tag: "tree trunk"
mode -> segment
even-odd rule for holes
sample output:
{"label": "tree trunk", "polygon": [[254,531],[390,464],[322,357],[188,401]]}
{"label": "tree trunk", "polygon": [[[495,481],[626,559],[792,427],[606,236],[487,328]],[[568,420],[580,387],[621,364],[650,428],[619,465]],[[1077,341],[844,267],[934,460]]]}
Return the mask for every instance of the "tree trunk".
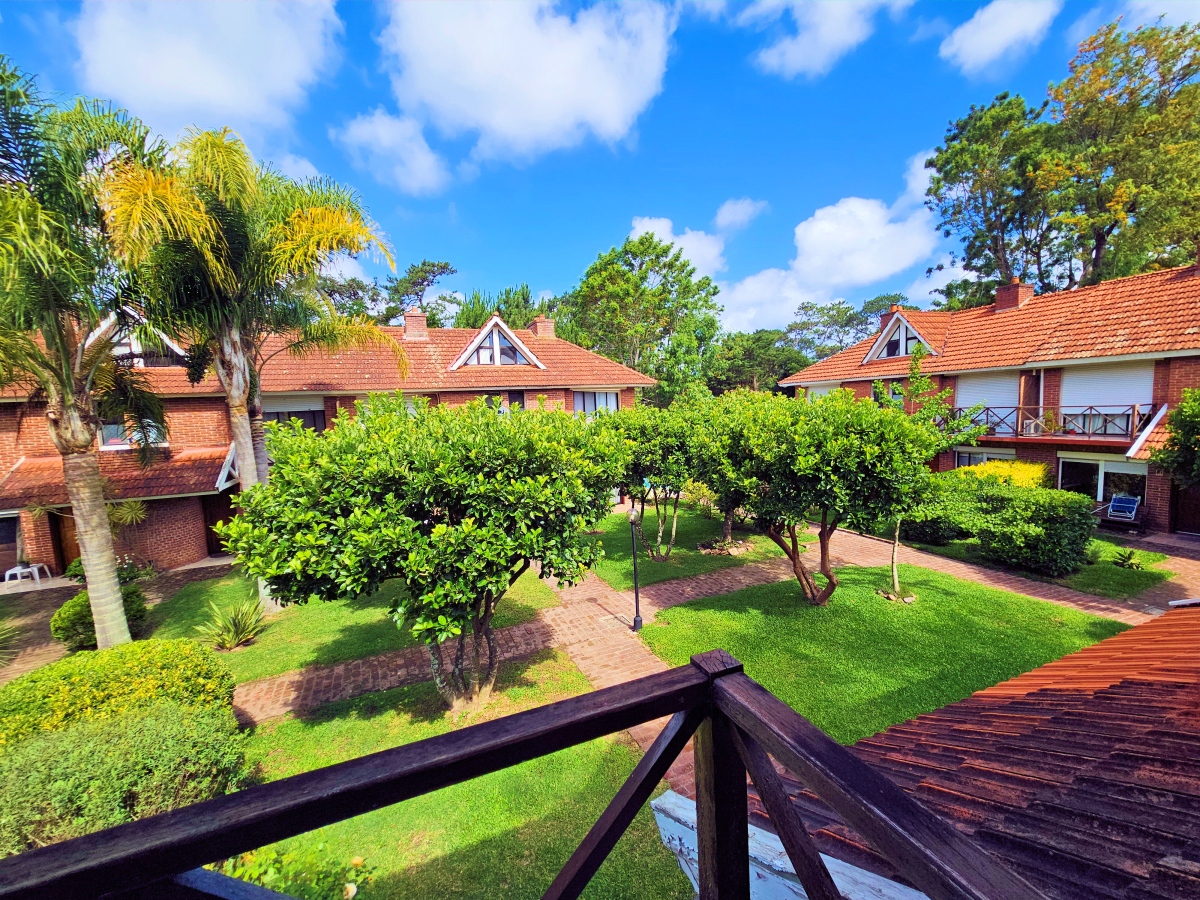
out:
{"label": "tree trunk", "polygon": [[270,473],[268,456],[265,445],[265,435],[262,400],[260,391],[256,388],[251,392],[248,407],[256,468],[256,474],[262,483],[268,482]]}
{"label": "tree trunk", "polygon": [[732,533],[734,521],[734,510],[731,509],[724,512],[724,516],[722,530],[722,542],[728,544],[732,542],[733,538]]}
{"label": "tree trunk", "polygon": [[[781,548],[792,565],[794,575],[801,586],[806,601],[813,605],[818,605],[818,599],[820,592],[812,576],[804,565],[801,558],[802,549],[799,544],[797,532],[797,526],[780,523],[775,523],[767,527],[767,536]],[[788,540],[783,536],[786,527]]]}
{"label": "tree trunk", "polygon": [[98,648],[102,650],[132,640],[126,619],[117,575],[112,534],[103,493],[103,483],[95,450],[63,454],[63,472],[72,509],[85,575],[90,607],[93,615]]}
{"label": "tree trunk", "polygon": [[250,385],[249,360],[240,331],[236,325],[226,324],[219,330],[215,369],[226,395],[241,489],[244,491],[259,481],[251,426],[248,408]]}
{"label": "tree trunk", "polygon": [[819,532],[820,556],[820,571],[827,581],[826,585],[816,597],[816,605],[824,606],[839,584],[831,564],[829,548],[831,538],[837,527],[837,519],[829,520],[827,511],[822,511],[822,520]]}

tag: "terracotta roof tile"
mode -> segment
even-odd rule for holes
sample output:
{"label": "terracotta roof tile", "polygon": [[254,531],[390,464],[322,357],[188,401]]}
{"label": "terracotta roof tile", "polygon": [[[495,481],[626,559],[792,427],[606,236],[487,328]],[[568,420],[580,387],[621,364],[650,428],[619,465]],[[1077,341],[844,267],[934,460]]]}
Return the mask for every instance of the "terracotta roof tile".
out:
{"label": "terracotta roof tile", "polygon": [[[931,373],[1019,367],[1068,360],[1200,350],[1200,267],[1190,266],[1109,281],[1090,287],[1035,296],[1020,307],[998,310],[991,306],[955,312],[906,311],[904,315],[935,352],[926,360],[925,371]],[[779,382],[783,386],[906,375],[908,358],[877,360],[863,366],[863,360],[877,336],[873,336]]]}
{"label": "terracotta roof tile", "polygon": [[[216,446],[175,451],[165,450],[147,467],[142,467],[133,451],[99,451],[100,472],[105,481],[105,497],[111,500],[144,499],[166,496],[213,493],[230,447]],[[0,484],[0,509],[24,508],[31,505],[54,506],[68,503],[61,457],[53,456],[21,458]]]}
{"label": "terracotta roof tile", "polygon": [[[944,817],[1054,900],[1166,900],[1200,896],[1200,660],[1200,607],[1176,610],[1095,645],[859,742],[851,749],[933,811]],[[824,851],[894,879],[895,870],[799,783],[788,777],[788,789],[819,846]],[[754,796],[755,823],[770,827]]]}

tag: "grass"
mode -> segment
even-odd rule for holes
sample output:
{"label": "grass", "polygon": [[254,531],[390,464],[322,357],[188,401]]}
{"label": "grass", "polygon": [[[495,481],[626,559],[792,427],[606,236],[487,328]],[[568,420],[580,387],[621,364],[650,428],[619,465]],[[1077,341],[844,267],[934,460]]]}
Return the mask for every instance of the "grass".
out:
{"label": "grass", "polygon": [[[645,585],[699,574],[781,556],[783,552],[764,535],[738,529],[733,532],[736,539],[750,539],[753,549],[739,556],[701,554],[696,548],[699,543],[721,537],[722,520],[706,518],[698,512],[680,507],[675,546],[667,560],[662,562],[650,561],[643,548],[638,561],[640,584]],[[633,587],[633,575],[630,528],[626,513],[610,515],[600,523],[601,536],[605,557],[596,567],[596,574],[617,590],[627,590]],[[657,518],[649,508],[643,524],[643,532],[649,537],[657,533]],[[664,539],[669,536],[671,524],[669,517],[665,524]],[[800,538],[807,543],[816,539],[805,532]]]}
{"label": "grass", "polygon": [[[1113,599],[1130,599],[1173,577],[1176,573],[1153,566],[1168,558],[1166,554],[1143,550],[1135,550],[1136,557],[1145,568],[1138,570],[1124,569],[1113,564],[1113,556],[1126,545],[1119,539],[1105,535],[1096,535],[1089,544],[1089,552],[1093,561],[1071,575],[1053,579],[1021,571],[1016,573],[1034,580],[1053,582],[1086,593]],[[913,544],[917,548],[946,557],[991,568],[1009,570],[983,557],[977,537],[951,541],[945,546]]]}
{"label": "grass", "polygon": [[[238,683],[269,677],[313,665],[337,663],[411,646],[415,643],[408,629],[398,628],[386,614],[400,586],[395,581],[373,596],[333,602],[313,602],[300,606],[290,606],[271,617],[269,626],[252,644],[220,655]],[[160,638],[195,637],[195,626],[210,619],[209,602],[229,606],[254,593],[254,584],[237,573],[187,585],[173,597],[150,609],[145,635]],[[510,590],[500,604],[494,621],[497,628],[530,621],[540,609],[557,605],[558,597],[529,570]]]}
{"label": "grass", "polygon": [[[364,900],[445,897],[539,898],[640,758],[638,750],[617,738],[604,738],[328,827],[291,840],[326,844],[330,853],[345,860],[362,855],[377,871],[375,882],[361,894]],[[532,659],[502,665],[496,695],[483,714],[452,722],[430,684],[401,688],[327,706],[304,718],[290,718],[258,726],[249,738],[249,754],[268,781],[447,732],[459,727],[588,691],[587,681],[562,652],[547,651]],[[583,895],[592,898],[657,897],[687,900],[693,895],[673,856],[663,847],[650,811],[644,807]]]}
{"label": "grass", "polygon": [[672,666],[686,664],[692,654],[722,647],[743,662],[747,673],[836,739],[849,744],[896,723],[947,704],[1124,630],[1124,624],[915,567],[901,566],[903,587],[918,598],[912,605],[888,601],[875,592],[890,585],[888,568],[845,568],[838,571],[840,585],[825,609],[806,606],[795,581],[754,587],[723,596],[693,601],[664,611],[640,633],[651,649]]}

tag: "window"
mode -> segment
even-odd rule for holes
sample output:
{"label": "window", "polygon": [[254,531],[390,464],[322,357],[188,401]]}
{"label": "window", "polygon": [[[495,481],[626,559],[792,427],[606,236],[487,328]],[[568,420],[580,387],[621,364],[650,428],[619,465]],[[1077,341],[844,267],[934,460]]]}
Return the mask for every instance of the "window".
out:
{"label": "window", "polygon": [[300,420],[304,427],[320,432],[324,432],[326,425],[325,411],[321,410],[296,410],[292,411],[279,411],[263,412],[264,421],[272,421],[286,424],[295,419]]}
{"label": "window", "polygon": [[510,409],[520,409],[524,408],[525,402],[525,393],[522,391],[508,391],[508,404]]}
{"label": "window", "polygon": [[528,361],[510,340],[497,328],[493,328],[486,338],[465,360],[464,365],[528,365]]}
{"label": "window", "polygon": [[879,353],[879,358],[887,358],[911,355],[916,345],[920,339],[916,332],[901,321],[896,327]]}
{"label": "window", "polygon": [[1059,479],[1060,488],[1084,494],[1099,502],[1108,502],[1115,496],[1135,496],[1145,500],[1147,464],[1118,457],[1108,458],[1098,457],[1094,459],[1082,458],[1060,458]]}
{"label": "window", "polygon": [[1124,472],[1113,472],[1105,471],[1102,499],[1106,502],[1110,501],[1114,496],[1122,496],[1137,497],[1145,502],[1146,480],[1146,475]]}
{"label": "window", "polygon": [[956,455],[955,468],[982,464],[992,460],[1015,460],[1015,451],[991,450],[980,448],[956,449]]}
{"label": "window", "polygon": [[1060,465],[1060,489],[1083,494],[1094,499],[1098,497],[1100,481],[1100,464],[1096,462],[1069,460],[1061,460]]}
{"label": "window", "polygon": [[[126,449],[136,442],[135,436],[124,419],[113,418],[105,420],[101,425],[100,438],[100,445],[102,449]],[[161,434],[152,423],[146,422],[145,427],[155,445],[161,446],[166,444],[166,435]]]}
{"label": "window", "polygon": [[605,410],[616,411],[619,407],[618,392],[573,391],[573,398],[574,411],[576,415],[585,414],[593,414],[599,410]]}

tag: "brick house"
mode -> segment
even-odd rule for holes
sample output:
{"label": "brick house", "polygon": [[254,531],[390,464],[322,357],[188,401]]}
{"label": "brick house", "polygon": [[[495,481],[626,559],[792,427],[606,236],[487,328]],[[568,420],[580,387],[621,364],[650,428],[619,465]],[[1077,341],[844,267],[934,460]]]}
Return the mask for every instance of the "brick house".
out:
{"label": "brick house", "polygon": [[955,312],[893,310],[883,316],[879,332],[779,383],[814,397],[840,387],[870,397],[874,380],[903,380],[913,348],[920,342],[929,352],[923,367],[941,389],[952,388],[955,408],[985,407],[977,420],[989,429],[974,447],[958,447],[935,460],[938,471],[998,458],[1047,463],[1059,488],[1086,493],[1100,504],[1119,492],[1142,497],[1146,525],[1154,530],[1200,533],[1200,489],[1183,489],[1149,463],[1150,450],[1164,440],[1166,413],[1180,402],[1183,389],[1200,387],[1200,266],[1188,266],[1106,282],[1079,290],[1034,296],[1033,286],[1015,283],[999,287],[994,305]]}
{"label": "brick house", "polygon": [[[268,360],[262,373],[264,419],[285,421],[295,417],[320,432],[339,414],[353,414],[355,401],[375,392],[398,392],[456,406],[481,396],[501,409],[538,403],[580,413],[635,404],[637,388],[654,385],[653,379],[555,336],[553,321],[540,317],[527,329],[512,329],[496,316],[480,329],[428,329],[424,313],[406,315],[404,326],[384,329],[403,345],[410,369],[406,378],[401,378],[393,354],[384,348],[297,357],[282,351]],[[152,464],[141,467],[120,423],[105,425],[98,441],[101,467],[110,500],[142,500],[148,513],[144,522],[122,529],[118,537],[118,552],[129,552],[163,570],[196,561],[220,550],[211,526],[230,514],[230,498],[238,489],[227,408],[218,382],[211,376],[192,386],[177,358],[146,358],[145,375],[165,403],[169,439]],[[16,559],[19,534],[25,557],[58,572],[79,555],[59,455],[51,442],[40,408],[31,407],[21,395],[9,394],[0,397],[0,564],[5,569]]]}

